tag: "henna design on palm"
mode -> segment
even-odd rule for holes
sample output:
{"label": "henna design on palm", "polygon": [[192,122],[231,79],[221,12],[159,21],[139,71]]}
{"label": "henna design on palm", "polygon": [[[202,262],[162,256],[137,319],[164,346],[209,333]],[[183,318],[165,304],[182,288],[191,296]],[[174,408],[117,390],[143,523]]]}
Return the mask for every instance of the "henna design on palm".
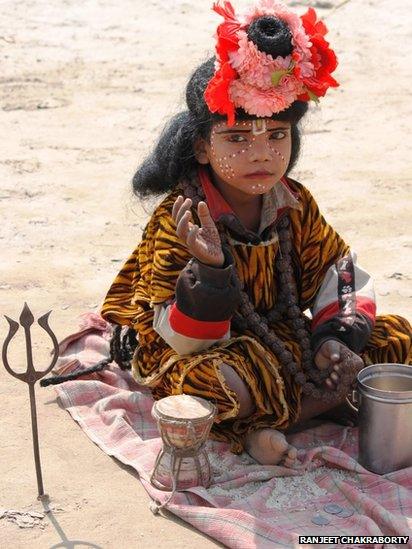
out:
{"label": "henna design on palm", "polygon": [[221,267],[224,263],[224,256],[220,236],[217,228],[211,216],[206,203],[202,201],[197,205],[197,212],[200,222],[200,226],[194,223],[190,209],[193,201],[189,198],[185,199],[180,195],[174,203],[172,211],[172,216],[177,226],[176,232],[178,236],[186,245],[190,253],[201,262],[216,267]]}

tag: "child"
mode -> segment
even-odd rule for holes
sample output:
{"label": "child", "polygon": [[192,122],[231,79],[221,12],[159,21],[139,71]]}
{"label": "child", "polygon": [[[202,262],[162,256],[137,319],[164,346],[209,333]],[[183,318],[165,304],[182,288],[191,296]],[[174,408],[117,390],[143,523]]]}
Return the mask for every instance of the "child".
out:
{"label": "child", "polygon": [[260,463],[294,465],[297,451],[287,443],[283,432],[325,412],[340,410],[359,370],[368,364],[386,362],[411,364],[411,325],[399,316],[375,316],[374,293],[370,276],[357,265],[355,254],[320,214],[317,204],[306,187],[287,176],[298,158],[300,143],[299,122],[307,111],[308,102],[324,96],[328,88],[339,85],[331,75],[337,64],[335,55],[324,38],[327,30],[312,8],[301,18],[275,0],[264,0],[239,18],[228,1],[213,7],[224,19],[217,31],[216,57],[197,67],[186,88],[187,110],[175,116],[167,126],[152,154],[142,164],[133,178],[134,193],[140,198],[167,193],[147,224],[139,244],[118,275],[106,296],[101,315],[113,324],[129,326],[139,339],[132,360],[133,375],[140,384],[150,387],[155,398],[184,393],[212,400],[219,409],[211,436],[231,442],[231,450],[238,453],[245,449]]}

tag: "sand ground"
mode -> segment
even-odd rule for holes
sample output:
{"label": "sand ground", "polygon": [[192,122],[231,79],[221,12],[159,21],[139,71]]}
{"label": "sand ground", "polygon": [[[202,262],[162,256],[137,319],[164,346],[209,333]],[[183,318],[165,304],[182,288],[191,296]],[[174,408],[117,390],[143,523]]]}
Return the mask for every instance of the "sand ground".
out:
{"label": "sand ground", "polygon": [[[28,302],[36,318],[52,308],[51,324],[60,340],[76,326],[78,314],[97,307],[120,266],[136,244],[148,214],[130,195],[130,180],[136,166],[150,148],[165,120],[181,106],[184,84],[190,70],[212,51],[211,35],[219,18],[210,11],[210,1],[108,0],[6,0],[1,3],[0,47],[1,51],[0,98],[1,153],[0,158],[1,265],[0,290],[1,313],[17,320],[24,301]],[[412,14],[403,0],[292,1],[301,13],[308,4],[314,5],[330,26],[330,40],[341,60],[337,76],[341,84],[306,120],[302,156],[293,176],[311,188],[325,215],[357,252],[361,264],[375,276],[379,313],[396,312],[412,320],[412,238],[409,134],[411,130],[410,84]],[[132,547],[208,547],[216,544],[180,522],[153,516],[148,508],[148,498],[136,477],[93,445],[57,403],[52,389],[38,389],[38,408],[45,489],[51,495],[54,511],[35,528],[21,528],[3,518],[0,522],[0,547],[21,548],[73,547],[80,540],[84,546],[110,549]],[[31,441],[27,388],[0,369],[0,509],[42,509],[37,500]],[[47,339],[37,331],[33,333],[36,364],[47,364]],[[24,366],[24,341],[17,336],[11,348],[10,361],[20,369]],[[7,334],[7,322],[0,321],[0,343]]]}

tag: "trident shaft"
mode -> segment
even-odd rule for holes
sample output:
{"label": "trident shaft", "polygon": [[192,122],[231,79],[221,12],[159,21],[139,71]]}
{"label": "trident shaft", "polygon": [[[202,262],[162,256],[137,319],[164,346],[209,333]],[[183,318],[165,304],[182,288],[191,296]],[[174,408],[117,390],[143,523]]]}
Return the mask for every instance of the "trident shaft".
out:
{"label": "trident shaft", "polygon": [[32,345],[30,329],[34,322],[34,318],[26,302],[19,319],[25,333],[27,368],[25,373],[15,372],[10,366],[7,355],[9,343],[15,335],[19,328],[19,323],[6,316],[5,317],[9,324],[9,332],[3,344],[2,354],[2,358],[5,368],[9,374],[18,379],[25,382],[29,385],[29,389],[33,445],[38,489],[38,495],[39,499],[44,498],[44,493],[40,457],[35,390],[35,383],[51,371],[57,361],[58,355],[58,343],[55,335],[48,324],[48,318],[51,312],[50,311],[38,319],[38,324],[45,330],[52,340],[53,346],[52,359],[50,365],[44,370],[40,371],[36,371],[33,364],[33,360]]}

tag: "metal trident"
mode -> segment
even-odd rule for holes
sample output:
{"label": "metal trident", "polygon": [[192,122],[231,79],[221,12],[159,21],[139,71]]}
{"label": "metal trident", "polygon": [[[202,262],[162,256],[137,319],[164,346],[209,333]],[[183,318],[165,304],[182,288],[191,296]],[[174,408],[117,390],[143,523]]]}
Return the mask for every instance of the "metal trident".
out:
{"label": "metal trident", "polygon": [[44,493],[41,468],[37,422],[37,418],[35,392],[35,383],[49,372],[54,366],[58,357],[58,343],[55,335],[49,326],[48,319],[50,311],[38,319],[38,323],[48,334],[52,338],[53,346],[52,359],[50,365],[43,371],[36,371],[33,364],[32,346],[30,328],[34,322],[34,316],[25,302],[20,318],[20,324],[24,329],[25,333],[27,364],[27,368],[25,373],[20,373],[16,372],[10,367],[7,356],[8,347],[11,340],[15,335],[19,328],[19,323],[4,315],[9,324],[9,332],[4,342],[2,352],[2,359],[5,367],[9,374],[20,380],[28,383],[30,399],[32,432],[35,464],[36,470],[38,490],[38,499],[42,499],[46,497]]}

